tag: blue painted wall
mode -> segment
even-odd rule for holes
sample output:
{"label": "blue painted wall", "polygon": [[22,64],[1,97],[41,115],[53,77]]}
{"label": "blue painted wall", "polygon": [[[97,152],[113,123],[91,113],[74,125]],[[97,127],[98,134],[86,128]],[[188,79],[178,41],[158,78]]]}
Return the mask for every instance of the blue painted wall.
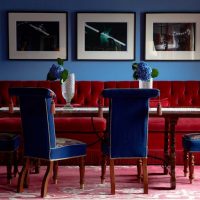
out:
{"label": "blue painted wall", "polygon": [[[1,1],[0,12],[0,80],[46,80],[46,75],[50,67],[55,62],[51,60],[47,61],[22,61],[8,60],[7,14],[8,11],[61,11],[68,12],[69,19],[68,46],[68,60],[66,61],[64,66],[72,72],[75,72],[77,80],[132,80],[132,73],[131,66],[134,61],[78,61],[74,60],[74,56],[76,48],[75,37],[75,28],[76,24],[75,17],[75,12],[92,11],[99,11],[97,12],[106,11],[124,11],[136,12],[136,58],[135,62],[138,62],[142,59],[144,30],[144,12],[200,12],[200,0],[189,0],[185,1],[181,0],[106,0],[7,0],[2,2]],[[157,67],[160,71],[160,75],[156,80],[200,80],[200,61],[190,61],[160,62],[148,62],[153,66]]]}

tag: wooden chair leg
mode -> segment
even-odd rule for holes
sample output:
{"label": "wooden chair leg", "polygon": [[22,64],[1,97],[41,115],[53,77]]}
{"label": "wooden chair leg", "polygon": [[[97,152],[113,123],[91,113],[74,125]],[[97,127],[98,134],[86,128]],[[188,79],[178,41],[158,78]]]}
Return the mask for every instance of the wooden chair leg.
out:
{"label": "wooden chair leg", "polygon": [[13,155],[14,167],[14,176],[15,178],[18,172],[18,151],[16,151],[18,150],[14,151]]}
{"label": "wooden chair leg", "polygon": [[183,153],[184,154],[183,158],[184,166],[184,170],[183,170],[185,178],[187,176],[189,163],[189,154],[185,149]]}
{"label": "wooden chair leg", "polygon": [[112,159],[110,159],[110,178],[111,190],[111,194],[114,195],[115,193],[115,180],[114,165],[114,160]]}
{"label": "wooden chair leg", "polygon": [[36,173],[34,174],[39,174],[40,170],[40,159],[31,159],[31,167],[30,172],[31,174]]}
{"label": "wooden chair leg", "polygon": [[28,158],[26,158],[25,162],[21,171],[19,175],[17,188],[17,192],[19,193],[23,192],[24,188],[24,183],[25,177],[29,169],[30,165],[30,159]]}
{"label": "wooden chair leg", "polygon": [[189,179],[191,184],[194,178],[194,157],[193,153],[189,153]]}
{"label": "wooden chair leg", "polygon": [[53,167],[54,163],[53,161],[49,161],[46,172],[45,173],[42,183],[41,192],[41,196],[42,198],[46,196],[47,192],[49,179],[53,171]]}
{"label": "wooden chair leg", "polygon": [[145,194],[148,194],[148,178],[147,163],[147,158],[143,158],[142,160],[143,172],[143,177],[144,191]]}
{"label": "wooden chair leg", "polygon": [[107,156],[103,154],[102,156],[101,169],[101,183],[102,185],[105,181],[106,168],[107,162]]}
{"label": "wooden chair leg", "polygon": [[[26,171],[26,172],[24,180],[24,188],[28,188],[29,186],[30,178],[29,174],[30,176],[30,170]],[[31,164],[30,165],[31,167]]]}
{"label": "wooden chair leg", "polygon": [[12,164],[13,156],[13,152],[8,152],[7,155],[7,183],[10,184],[11,184],[12,176]]}
{"label": "wooden chair leg", "polygon": [[40,159],[36,159],[38,160],[35,160],[35,173],[38,174],[40,173]]}
{"label": "wooden chair leg", "polygon": [[[13,174],[15,178],[16,176],[16,175],[18,172],[18,160],[17,151],[13,151],[15,152],[8,152],[7,165],[7,180],[8,184],[11,184],[12,178],[12,174]],[[14,170],[12,173],[12,164],[14,166]]]}
{"label": "wooden chair leg", "polygon": [[58,177],[57,179],[58,175],[58,161],[54,161],[53,170],[53,180],[54,184],[57,184],[57,181]]}
{"label": "wooden chair leg", "polygon": [[80,163],[79,167],[80,175],[80,189],[84,189],[84,184],[85,170],[85,157],[80,157]]}
{"label": "wooden chair leg", "polygon": [[142,181],[142,159],[138,159],[137,162],[137,176],[140,184]]}

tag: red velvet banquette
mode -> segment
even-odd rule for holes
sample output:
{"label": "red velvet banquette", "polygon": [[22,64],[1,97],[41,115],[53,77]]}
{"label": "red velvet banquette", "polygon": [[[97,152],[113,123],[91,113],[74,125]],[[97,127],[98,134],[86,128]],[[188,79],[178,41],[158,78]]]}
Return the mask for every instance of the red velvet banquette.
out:
{"label": "red velvet banquette", "polygon": [[[162,107],[200,107],[200,81],[154,81],[154,88],[158,88],[160,91],[160,99]],[[76,81],[76,88],[75,95],[72,102],[75,106],[85,106],[91,107],[98,106],[99,98],[101,91],[105,88],[138,88],[138,81]],[[52,89],[56,94],[57,97],[55,101],[57,106],[61,106],[65,104],[65,101],[62,96],[59,82],[57,81],[0,81],[0,106],[9,106],[10,98],[8,94],[8,87],[44,87]],[[156,156],[163,156],[163,142],[164,120],[163,118],[149,118],[149,154]],[[88,133],[74,133],[73,130],[78,126],[72,122],[71,124],[66,122],[68,119],[61,117],[56,117],[55,120],[56,132],[59,136],[77,138],[86,142],[89,144],[99,140],[95,134]],[[176,134],[177,164],[182,164],[182,151],[181,138],[184,133],[200,131],[200,119],[183,118],[178,121]],[[16,132],[21,133],[21,126],[19,118],[0,118],[0,132]],[[96,165],[100,164],[101,153],[100,152],[100,143],[97,142],[95,145],[88,147],[87,160],[87,164],[91,164]],[[158,163],[161,161],[149,158],[149,163],[152,164]],[[157,106],[158,100],[151,100],[150,106]],[[108,106],[108,100],[104,99],[102,102],[102,106]],[[82,127],[86,127],[84,121],[78,120]],[[197,155],[196,159],[196,163],[200,164],[200,159]],[[17,100],[14,100],[14,105],[18,104]]]}

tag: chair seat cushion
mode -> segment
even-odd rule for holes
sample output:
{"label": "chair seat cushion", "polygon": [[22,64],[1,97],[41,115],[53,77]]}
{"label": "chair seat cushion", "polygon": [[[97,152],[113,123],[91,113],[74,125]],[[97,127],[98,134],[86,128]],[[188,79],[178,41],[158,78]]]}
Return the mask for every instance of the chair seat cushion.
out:
{"label": "chair seat cushion", "polygon": [[57,138],[56,141],[56,146],[55,148],[51,148],[50,156],[50,160],[55,160],[59,159],[59,160],[68,158],[84,156],[86,155],[86,144],[78,140],[62,138]]}
{"label": "chair seat cushion", "polygon": [[195,152],[199,152],[200,150],[200,133],[188,133],[190,134],[185,134],[182,139],[183,148],[188,151]]}
{"label": "chair seat cushion", "polygon": [[20,136],[18,134],[10,133],[0,133],[0,151],[14,151],[19,147],[20,141]]}

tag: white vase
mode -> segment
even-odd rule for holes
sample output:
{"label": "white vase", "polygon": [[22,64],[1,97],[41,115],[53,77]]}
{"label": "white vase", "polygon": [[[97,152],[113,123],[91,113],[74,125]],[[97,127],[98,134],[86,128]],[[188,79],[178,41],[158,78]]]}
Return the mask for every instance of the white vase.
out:
{"label": "white vase", "polygon": [[150,80],[146,81],[139,80],[139,88],[152,89],[153,87],[153,78],[150,78]]}
{"label": "white vase", "polygon": [[68,78],[63,82],[61,86],[62,94],[63,98],[65,99],[66,103],[65,107],[72,107],[71,102],[72,98],[74,97],[75,91],[75,75],[74,73],[70,73],[69,75],[68,73]]}

